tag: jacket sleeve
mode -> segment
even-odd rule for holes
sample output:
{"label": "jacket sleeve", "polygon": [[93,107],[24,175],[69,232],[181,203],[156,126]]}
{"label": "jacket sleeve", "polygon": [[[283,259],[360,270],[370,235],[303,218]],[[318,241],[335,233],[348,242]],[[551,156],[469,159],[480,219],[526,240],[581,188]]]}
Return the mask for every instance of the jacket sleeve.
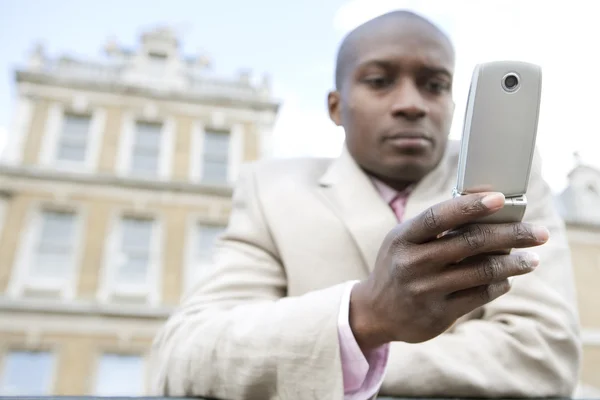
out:
{"label": "jacket sleeve", "polygon": [[155,339],[150,356],[151,394],[164,396],[202,396],[232,399],[319,399],[344,397],[337,320],[345,284],[341,284],[295,297],[286,297],[286,275],[262,212],[253,168],[247,166],[234,192],[232,212],[226,233],[218,242],[213,272],[196,285],[184,298],[178,310],[172,314]]}
{"label": "jacket sleeve", "polygon": [[541,163],[536,152],[527,195],[528,205],[524,221],[544,225],[550,230],[550,240],[542,246],[529,249],[540,255],[540,264],[534,272],[513,278],[510,292],[456,323],[451,330],[427,342],[419,344],[392,343],[387,374],[381,392],[390,395],[432,396],[517,397],[538,397],[571,396],[578,379],[581,350],[577,309],[570,253],[563,223],[554,208],[551,191],[541,177]]}

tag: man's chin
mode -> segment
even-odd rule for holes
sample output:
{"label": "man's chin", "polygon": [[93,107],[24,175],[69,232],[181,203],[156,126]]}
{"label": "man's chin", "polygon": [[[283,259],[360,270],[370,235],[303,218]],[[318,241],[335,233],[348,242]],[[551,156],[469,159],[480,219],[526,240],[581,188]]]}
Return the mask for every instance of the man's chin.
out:
{"label": "man's chin", "polygon": [[389,168],[390,172],[390,178],[404,181],[415,182],[419,181],[435,168],[435,166],[431,160],[426,160],[415,158],[414,159],[404,160],[394,163],[394,165]]}

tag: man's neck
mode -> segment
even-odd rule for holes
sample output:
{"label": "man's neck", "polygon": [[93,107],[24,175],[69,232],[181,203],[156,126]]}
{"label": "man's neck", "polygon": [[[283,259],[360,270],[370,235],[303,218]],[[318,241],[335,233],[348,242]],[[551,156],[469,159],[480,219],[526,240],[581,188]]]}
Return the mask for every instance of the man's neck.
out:
{"label": "man's neck", "polygon": [[391,188],[398,192],[401,192],[405,190],[415,183],[415,182],[399,180],[395,180],[384,177],[379,176],[375,174],[365,171],[366,174],[381,182]]}

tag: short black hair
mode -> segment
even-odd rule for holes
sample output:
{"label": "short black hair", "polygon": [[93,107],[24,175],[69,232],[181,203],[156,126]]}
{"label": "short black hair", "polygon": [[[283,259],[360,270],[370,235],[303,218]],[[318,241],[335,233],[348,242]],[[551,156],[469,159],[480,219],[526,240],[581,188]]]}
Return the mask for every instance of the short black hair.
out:
{"label": "short black hair", "polygon": [[336,59],[335,76],[335,85],[337,90],[341,89],[342,83],[344,79],[345,67],[349,62],[354,50],[356,40],[361,37],[368,35],[373,28],[378,26],[383,21],[390,19],[404,19],[421,23],[425,26],[430,28],[437,32],[440,36],[454,51],[452,43],[446,34],[437,26],[429,20],[420,15],[410,11],[404,10],[397,10],[381,15],[366,22],[354,29],[346,35],[339,46]]}

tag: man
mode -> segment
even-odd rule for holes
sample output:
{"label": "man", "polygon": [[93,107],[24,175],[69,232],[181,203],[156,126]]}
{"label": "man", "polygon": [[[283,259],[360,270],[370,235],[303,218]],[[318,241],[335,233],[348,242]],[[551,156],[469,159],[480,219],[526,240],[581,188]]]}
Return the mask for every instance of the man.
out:
{"label": "man", "polygon": [[[346,130],[346,144],[337,160],[311,159],[258,162],[245,168],[235,191],[230,223],[216,250],[215,271],[195,287],[157,337],[153,351],[154,393],[166,395],[199,395],[227,399],[367,399],[376,394],[398,396],[569,396],[576,384],[580,354],[573,280],[563,225],[553,207],[551,193],[541,177],[538,158],[533,166],[528,193],[529,205],[523,223],[487,225],[470,223],[503,207],[502,194],[484,193],[449,199],[456,175],[457,147],[447,142],[454,106],[451,93],[455,54],[449,39],[427,20],[409,12],[393,12],[369,21],[348,35],[340,48],[336,72],[336,90],[327,97],[331,119]],[[501,249],[517,249],[508,255]]]}

